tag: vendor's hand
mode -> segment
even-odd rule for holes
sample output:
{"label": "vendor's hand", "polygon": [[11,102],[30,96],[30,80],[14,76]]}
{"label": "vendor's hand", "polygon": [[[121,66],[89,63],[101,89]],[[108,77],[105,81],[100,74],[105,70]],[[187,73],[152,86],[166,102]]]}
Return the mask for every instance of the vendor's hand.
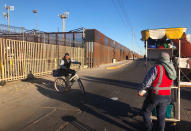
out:
{"label": "vendor's hand", "polygon": [[142,90],[138,91],[138,93],[139,96],[144,96],[144,95],[146,92],[146,90]]}
{"label": "vendor's hand", "polygon": [[143,96],[140,91],[138,91],[138,95],[141,96]]}

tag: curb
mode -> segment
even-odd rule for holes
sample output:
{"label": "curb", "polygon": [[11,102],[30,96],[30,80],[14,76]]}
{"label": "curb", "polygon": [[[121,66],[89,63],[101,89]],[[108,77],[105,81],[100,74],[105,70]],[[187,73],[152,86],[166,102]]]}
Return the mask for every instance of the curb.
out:
{"label": "curb", "polygon": [[111,66],[104,68],[107,70],[113,70],[118,69],[125,65],[130,63],[129,61],[128,63],[124,63],[116,66]]}

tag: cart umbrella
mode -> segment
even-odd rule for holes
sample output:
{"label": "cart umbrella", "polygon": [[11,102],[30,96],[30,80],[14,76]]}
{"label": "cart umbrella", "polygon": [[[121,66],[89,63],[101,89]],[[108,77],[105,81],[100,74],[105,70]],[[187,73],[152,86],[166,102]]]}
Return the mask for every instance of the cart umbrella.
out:
{"label": "cart umbrella", "polygon": [[144,30],[141,32],[142,36],[142,40],[148,40],[148,38],[155,39],[161,39],[165,36],[169,39],[180,39],[182,36],[185,31],[186,33],[187,28],[168,28],[164,29],[156,29],[148,30]]}

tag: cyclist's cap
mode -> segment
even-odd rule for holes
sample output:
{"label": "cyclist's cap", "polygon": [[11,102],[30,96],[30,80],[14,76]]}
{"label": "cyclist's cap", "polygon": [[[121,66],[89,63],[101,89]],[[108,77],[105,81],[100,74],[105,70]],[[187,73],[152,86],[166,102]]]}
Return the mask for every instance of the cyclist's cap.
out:
{"label": "cyclist's cap", "polygon": [[69,53],[65,53],[65,56],[69,56]]}

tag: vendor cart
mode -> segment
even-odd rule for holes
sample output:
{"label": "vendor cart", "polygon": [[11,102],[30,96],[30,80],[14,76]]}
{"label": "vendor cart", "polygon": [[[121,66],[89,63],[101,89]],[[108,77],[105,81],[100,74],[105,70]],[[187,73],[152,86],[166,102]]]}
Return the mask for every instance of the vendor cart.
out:
{"label": "vendor cart", "polygon": [[[167,52],[172,57],[176,57],[175,63],[178,75],[177,82],[176,81],[172,88],[177,93],[175,107],[174,111],[174,115],[169,118],[166,118],[166,121],[169,121],[175,123],[179,121],[180,121],[180,87],[186,86],[190,86],[191,88],[191,82],[185,82],[181,81],[181,77],[182,77],[181,73],[181,69],[184,68],[191,68],[190,64],[191,64],[190,60],[190,56],[186,56],[186,58],[182,58],[182,53],[183,55],[185,50],[181,50],[181,47],[184,45],[181,45],[181,41],[183,40],[183,34],[184,36],[187,29],[185,28],[167,28],[165,29],[160,29],[144,30],[140,33],[142,33],[142,40],[144,41],[145,45],[145,56],[146,72],[148,67],[149,66],[147,66],[149,62],[155,59],[158,59],[161,52]],[[160,45],[160,43],[158,43],[162,40],[163,42],[164,40],[166,45]],[[157,119],[156,116],[151,115],[152,120],[153,119]],[[176,55],[178,56],[175,56],[174,51],[175,49],[178,54]],[[175,40],[177,42],[178,40],[178,45],[176,42],[176,45],[174,44]],[[187,46],[190,46],[191,48],[191,44]]]}

